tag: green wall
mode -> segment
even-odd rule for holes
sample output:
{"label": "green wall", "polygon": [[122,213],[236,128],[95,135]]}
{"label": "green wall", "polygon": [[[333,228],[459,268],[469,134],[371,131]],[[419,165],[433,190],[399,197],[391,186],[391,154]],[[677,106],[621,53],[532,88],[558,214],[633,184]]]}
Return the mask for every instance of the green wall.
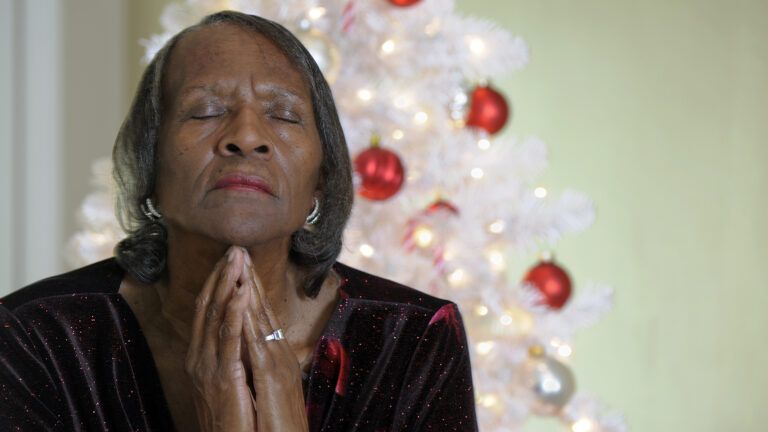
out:
{"label": "green wall", "polygon": [[[531,47],[532,61],[527,69],[498,83],[512,99],[517,112],[510,133],[540,135],[551,147],[551,166],[543,182],[553,189],[572,187],[585,191],[597,201],[599,219],[585,234],[562,241],[557,256],[571,269],[576,282],[597,279],[615,285],[617,306],[608,318],[576,338],[574,367],[580,385],[625,412],[634,431],[765,431],[768,412],[759,408],[768,391],[768,350],[766,344],[768,289],[765,272],[760,270],[768,258],[768,137],[765,104],[768,98],[768,2],[679,0],[655,1],[540,0],[532,1],[460,1],[462,11],[495,19],[502,26],[524,37]],[[535,430],[562,430],[539,425]]]}
{"label": "green wall", "polygon": [[[762,431],[768,423],[768,411],[759,408],[768,388],[768,350],[766,346],[768,283],[760,265],[768,260],[768,199],[768,127],[766,123],[768,87],[768,2],[688,0],[607,1],[587,0],[459,0],[458,7],[467,14],[491,18],[509,30],[524,37],[531,47],[532,63],[523,71],[496,82],[514,102],[514,120],[506,133],[539,135],[550,145],[551,167],[541,182],[554,191],[572,187],[588,193],[598,203],[598,223],[584,234],[563,240],[556,250],[559,260],[571,271],[576,283],[596,280],[612,284],[616,290],[616,308],[605,320],[576,337],[574,364],[579,386],[626,413],[632,431]],[[166,2],[141,0],[130,2],[130,41],[158,31],[157,16]],[[564,431],[561,425],[547,421],[532,421],[528,431]],[[134,89],[140,68],[131,71],[130,91]],[[142,51],[135,48],[128,51],[135,62]]]}

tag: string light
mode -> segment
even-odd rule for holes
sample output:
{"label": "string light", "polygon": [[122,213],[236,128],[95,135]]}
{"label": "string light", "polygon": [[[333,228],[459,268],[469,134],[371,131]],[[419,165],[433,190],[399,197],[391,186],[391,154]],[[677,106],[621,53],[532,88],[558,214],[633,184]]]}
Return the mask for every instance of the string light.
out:
{"label": "string light", "polygon": [[484,150],[486,150],[490,148],[490,142],[488,139],[484,138],[480,139],[479,139],[477,143],[479,149]]}
{"label": "string light", "polygon": [[582,418],[575,422],[573,424],[571,428],[573,432],[591,432],[594,425],[592,421],[586,418]]}
{"label": "string light", "polygon": [[505,228],[505,223],[503,220],[499,219],[491,223],[488,227],[488,231],[495,234],[498,234],[503,232]]}
{"label": "string light", "polygon": [[414,123],[421,125],[425,124],[428,120],[429,117],[427,113],[423,111],[419,111],[413,116]]}
{"label": "string light", "polygon": [[503,325],[508,326],[512,324],[513,320],[512,316],[508,314],[503,314],[500,318],[500,323]]}
{"label": "string light", "polygon": [[543,187],[536,187],[534,191],[534,195],[539,198],[543,198],[547,196],[547,189]]}
{"label": "string light", "polygon": [[488,252],[488,258],[491,264],[491,268],[495,271],[502,271],[506,268],[506,264],[504,256],[499,250],[494,249]]}
{"label": "string light", "polygon": [[479,305],[475,307],[475,313],[479,316],[486,316],[488,313],[489,312],[488,308],[484,305]]}
{"label": "string light", "polygon": [[466,281],[466,272],[462,269],[456,269],[448,275],[448,280],[451,285],[455,286],[459,286]]}
{"label": "string light", "polygon": [[311,8],[308,12],[307,15],[311,20],[315,21],[319,19],[325,15],[326,11],[327,10],[323,7],[319,6]]}
{"label": "string light", "polygon": [[473,168],[470,173],[472,177],[476,179],[480,179],[483,178],[484,174],[484,171],[480,168]]}
{"label": "string light", "polygon": [[366,88],[362,88],[357,91],[357,97],[361,100],[365,102],[366,102],[370,101],[373,97],[373,92],[370,90]]}
{"label": "string light", "polygon": [[428,247],[432,242],[434,238],[434,235],[431,229],[427,226],[421,225],[415,229],[413,234],[413,238],[418,247],[424,248]]}
{"label": "string light", "polygon": [[495,344],[493,341],[485,341],[477,343],[476,347],[476,351],[481,355],[487,355],[494,348]]}
{"label": "string light", "polygon": [[359,248],[360,252],[364,257],[369,258],[374,255],[375,250],[374,249],[371,245],[363,243]]}
{"label": "string light", "polygon": [[404,136],[404,132],[403,131],[399,129],[395,129],[392,133],[392,135],[393,139],[397,140],[401,140]]}
{"label": "string light", "polygon": [[468,36],[469,47],[471,52],[476,55],[480,56],[484,54],[486,49],[485,42],[480,38],[476,36]]}
{"label": "string light", "polygon": [[485,394],[487,395],[480,396],[479,401],[482,406],[486,408],[490,408],[497,404],[498,403],[498,399],[495,395],[491,394]]}
{"label": "string light", "polygon": [[381,51],[385,54],[391,54],[395,49],[395,41],[391,39],[387,39],[381,46]]}

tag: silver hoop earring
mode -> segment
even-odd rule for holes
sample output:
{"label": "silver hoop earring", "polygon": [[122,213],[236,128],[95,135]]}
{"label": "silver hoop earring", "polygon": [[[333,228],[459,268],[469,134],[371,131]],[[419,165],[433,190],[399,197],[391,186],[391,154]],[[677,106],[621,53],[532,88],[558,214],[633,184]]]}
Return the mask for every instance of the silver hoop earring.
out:
{"label": "silver hoop earring", "polygon": [[312,212],[308,215],[306,219],[306,223],[310,225],[314,225],[319,219],[320,215],[320,206],[318,198],[314,197],[316,198],[313,198],[314,202],[314,206]]}
{"label": "silver hoop earring", "polygon": [[148,197],[143,204],[140,205],[141,210],[148,219],[154,222],[159,220],[163,217],[156,209],[153,204],[150,197]]}

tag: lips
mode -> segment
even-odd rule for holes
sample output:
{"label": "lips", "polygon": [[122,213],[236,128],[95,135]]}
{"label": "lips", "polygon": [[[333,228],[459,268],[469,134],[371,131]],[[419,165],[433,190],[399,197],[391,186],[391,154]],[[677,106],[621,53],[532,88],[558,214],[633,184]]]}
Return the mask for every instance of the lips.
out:
{"label": "lips", "polygon": [[225,176],[219,179],[215,185],[215,189],[240,190],[247,190],[265,193],[274,197],[274,194],[270,186],[262,177],[242,174],[234,174]]}

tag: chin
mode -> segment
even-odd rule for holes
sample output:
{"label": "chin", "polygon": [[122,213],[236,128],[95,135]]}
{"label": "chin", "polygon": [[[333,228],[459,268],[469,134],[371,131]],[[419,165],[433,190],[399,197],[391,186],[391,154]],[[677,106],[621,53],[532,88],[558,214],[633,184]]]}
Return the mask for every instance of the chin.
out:
{"label": "chin", "polygon": [[212,230],[206,234],[218,242],[228,245],[233,245],[245,247],[249,247],[281,240],[285,240],[289,241],[293,231],[284,227],[278,227],[252,222],[248,223],[220,223]]}

